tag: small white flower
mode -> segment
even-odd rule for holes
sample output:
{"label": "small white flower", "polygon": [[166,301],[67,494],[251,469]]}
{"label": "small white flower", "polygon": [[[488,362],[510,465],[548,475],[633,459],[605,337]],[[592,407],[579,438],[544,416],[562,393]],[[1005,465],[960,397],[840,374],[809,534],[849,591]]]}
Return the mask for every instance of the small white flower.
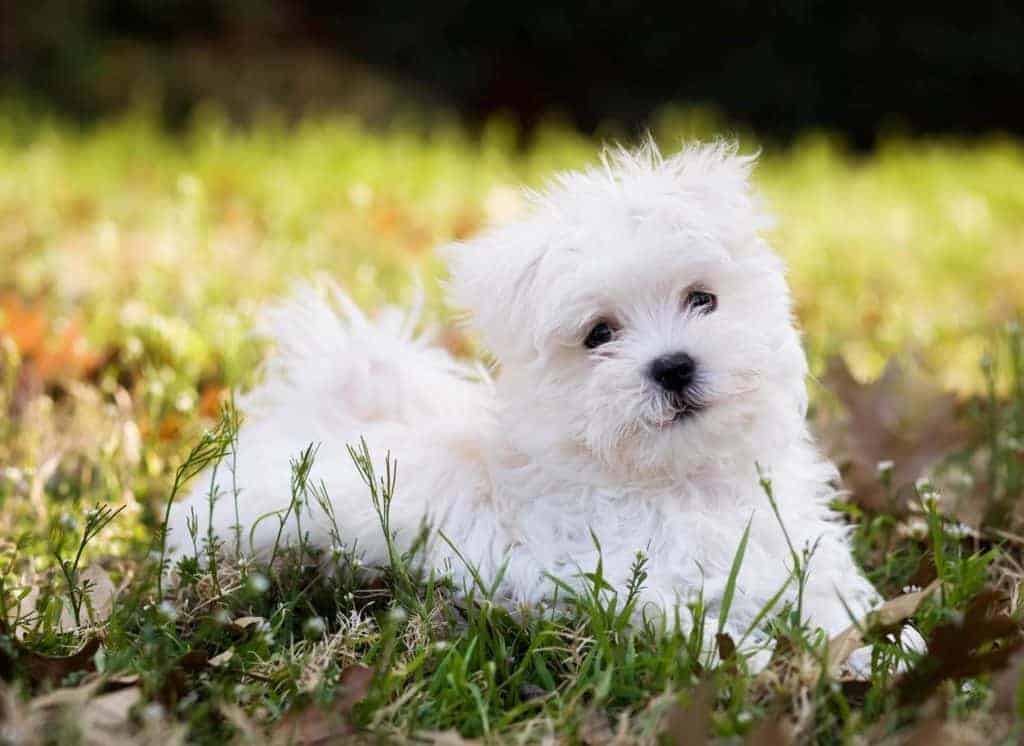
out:
{"label": "small white flower", "polygon": [[959,523],[952,523],[946,526],[946,533],[955,538],[962,538],[974,535],[974,532],[972,528],[962,523],[958,522]]}
{"label": "small white flower", "polygon": [[327,627],[325,620],[318,616],[307,619],[303,626],[303,634],[308,639],[319,639],[325,634]]}
{"label": "small white flower", "polygon": [[170,601],[162,601],[157,608],[158,612],[168,621],[173,621],[177,619],[178,615],[178,610]]}
{"label": "small white flower", "polygon": [[195,396],[190,392],[184,392],[177,397],[175,404],[176,409],[181,412],[188,412],[195,406]]}
{"label": "small white flower", "polygon": [[891,460],[883,460],[878,462],[876,468],[879,475],[884,475],[889,473],[893,471],[894,466],[894,462]]}
{"label": "small white flower", "polygon": [[140,710],[141,719],[148,722],[154,722],[160,720],[164,717],[164,709],[162,705],[156,702],[148,704]]}
{"label": "small white flower", "polygon": [[408,615],[403,608],[396,606],[389,611],[388,616],[389,619],[392,623],[399,624],[407,620]]}
{"label": "small white flower", "polygon": [[262,573],[252,573],[248,579],[248,585],[251,590],[257,593],[261,594],[267,591],[271,585],[269,581]]}

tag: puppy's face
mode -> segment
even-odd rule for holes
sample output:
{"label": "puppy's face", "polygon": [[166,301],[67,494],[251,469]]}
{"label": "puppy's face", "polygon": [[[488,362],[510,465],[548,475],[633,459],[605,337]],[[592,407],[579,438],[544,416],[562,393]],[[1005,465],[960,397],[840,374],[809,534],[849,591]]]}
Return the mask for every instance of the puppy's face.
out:
{"label": "puppy's face", "polygon": [[781,263],[757,234],[765,223],[748,191],[749,162],[722,145],[691,148],[666,161],[650,148],[637,155],[613,155],[602,170],[564,176],[535,202],[526,220],[496,230],[452,252],[454,298],[471,309],[490,349],[502,365],[501,380],[519,441],[543,450],[570,448],[587,452],[609,469],[688,475],[712,462],[754,458],[790,436],[803,418],[805,360],[790,318],[789,298]]}

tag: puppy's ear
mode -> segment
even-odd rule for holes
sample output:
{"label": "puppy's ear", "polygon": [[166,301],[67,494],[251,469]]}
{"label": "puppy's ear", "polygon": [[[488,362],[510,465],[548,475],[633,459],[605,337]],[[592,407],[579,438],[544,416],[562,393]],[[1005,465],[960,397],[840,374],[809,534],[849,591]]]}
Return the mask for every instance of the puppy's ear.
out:
{"label": "puppy's ear", "polygon": [[471,240],[450,244],[439,251],[449,265],[448,298],[453,305],[468,312],[484,343],[493,356],[502,361],[528,358],[537,351],[535,336],[529,332],[535,328],[535,315],[539,299],[537,295],[538,278],[545,254],[540,237],[530,236],[528,226],[520,224],[491,229]]}

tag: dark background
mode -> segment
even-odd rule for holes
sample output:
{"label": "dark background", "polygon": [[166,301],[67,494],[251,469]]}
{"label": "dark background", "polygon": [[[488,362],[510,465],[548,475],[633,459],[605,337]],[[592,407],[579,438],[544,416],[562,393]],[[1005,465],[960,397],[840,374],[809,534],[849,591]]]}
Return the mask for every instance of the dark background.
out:
{"label": "dark background", "polygon": [[291,117],[312,110],[347,110],[382,122],[410,109],[455,111],[471,125],[496,112],[512,113],[528,129],[553,112],[589,132],[608,120],[637,128],[665,104],[710,105],[733,122],[783,140],[812,127],[840,132],[856,147],[870,146],[880,131],[971,134],[998,131],[1024,133],[1024,2],[964,3],[944,8],[939,3],[755,2],[683,2],[662,6],[615,0],[558,5],[502,2],[358,2],[235,0],[37,0],[0,0],[0,90],[87,121],[144,99],[157,106],[171,127],[186,121],[199,101],[213,99],[239,120],[271,108]]}

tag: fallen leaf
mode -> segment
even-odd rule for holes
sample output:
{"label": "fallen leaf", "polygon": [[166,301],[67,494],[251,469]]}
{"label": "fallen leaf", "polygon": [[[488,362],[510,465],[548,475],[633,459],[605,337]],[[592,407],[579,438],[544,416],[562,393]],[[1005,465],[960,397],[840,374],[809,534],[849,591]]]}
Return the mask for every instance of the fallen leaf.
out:
{"label": "fallen leaf", "polygon": [[606,746],[614,741],[615,735],[613,731],[607,714],[601,710],[591,709],[583,718],[577,729],[577,737],[579,741],[587,746]]}
{"label": "fallen leaf", "polygon": [[181,656],[177,662],[178,667],[187,672],[192,673],[203,670],[210,665],[210,658],[204,651],[198,650],[190,650]]}
{"label": "fallen leaf", "polygon": [[251,627],[259,625],[265,622],[264,617],[254,616],[245,616],[233,620],[229,626],[236,632],[241,632]]}
{"label": "fallen leaf", "polygon": [[993,679],[992,686],[994,693],[993,707],[995,711],[1011,715],[1024,714],[1024,671],[1024,653],[1017,652],[1009,662],[1005,670]]}
{"label": "fallen leaf", "polygon": [[933,746],[936,744],[947,744],[948,742],[945,731],[945,724],[939,717],[934,716],[918,722],[911,732],[908,734],[904,743],[908,746]]}
{"label": "fallen leaf", "polygon": [[[72,673],[96,670],[94,657],[101,644],[99,638],[93,637],[74,653],[68,656],[48,656],[16,646],[15,665],[23,669],[33,683],[58,683]],[[5,654],[0,650],[0,659]]]}
{"label": "fallen leaf", "polygon": [[219,709],[225,720],[237,729],[241,737],[235,740],[239,743],[256,744],[268,741],[257,724],[244,709],[236,704],[223,702],[219,704]]}
{"label": "fallen leaf", "polygon": [[142,696],[139,688],[123,688],[116,691],[98,696],[90,700],[82,710],[80,720],[81,732],[87,736],[90,743],[113,743],[116,736],[130,728],[130,710],[141,701]]}
{"label": "fallen leaf", "polygon": [[164,677],[155,697],[163,704],[167,706],[173,706],[188,692],[188,676],[202,671],[208,668],[210,664],[210,660],[207,654],[200,650],[190,650],[177,659],[176,664]]}
{"label": "fallen leaf", "polygon": [[29,307],[18,297],[12,294],[6,294],[0,300],[0,330],[12,339],[22,357],[28,357],[39,352],[42,348],[49,326],[49,320],[39,307]]}
{"label": "fallen leaf", "polygon": [[666,742],[678,746],[700,746],[709,743],[711,730],[714,693],[710,684],[706,681],[699,684],[690,694],[689,701],[685,704],[678,702],[673,704],[668,713],[663,734]]}
{"label": "fallen leaf", "polygon": [[373,677],[373,670],[361,665],[352,665],[343,670],[340,677],[341,693],[330,708],[323,708],[313,705],[288,713],[273,730],[274,741],[305,746],[317,746],[334,743],[357,732],[350,719],[353,708],[366,697]]}
{"label": "fallen leaf", "polygon": [[923,701],[947,679],[959,680],[1006,668],[1011,657],[1024,646],[1019,623],[1005,612],[1006,600],[1001,592],[989,589],[975,597],[961,619],[941,625],[934,630],[928,640],[928,654],[895,682],[900,704],[910,704]]}
{"label": "fallen leaf", "polygon": [[748,746],[788,746],[793,742],[792,729],[784,719],[769,716],[765,718],[754,728],[750,732],[745,739]]}
{"label": "fallen leaf", "polygon": [[337,709],[346,715],[350,714],[355,706],[365,699],[367,695],[374,676],[373,669],[358,664],[346,667],[341,673],[339,681],[342,688],[342,693],[336,704]]}
{"label": "fallen leaf", "polygon": [[352,736],[355,732],[353,726],[339,713],[328,712],[316,706],[310,706],[300,710],[291,712],[282,719],[273,730],[273,741],[280,743],[285,743],[296,746],[326,746]]}
{"label": "fallen leaf", "polygon": [[198,409],[201,416],[209,418],[215,418],[219,415],[222,405],[226,398],[228,389],[220,384],[208,384],[202,387]]}
{"label": "fallen leaf", "polygon": [[730,635],[726,633],[719,633],[715,635],[719,659],[725,662],[733,660],[736,648],[735,643]]}
{"label": "fallen leaf", "polygon": [[829,641],[828,650],[828,674],[834,678],[839,676],[845,663],[853,652],[865,646],[865,635],[871,631],[878,632],[890,631],[906,622],[916,613],[922,603],[940,587],[937,579],[925,589],[902,595],[885,602],[878,608],[867,614],[865,618],[850,626]]}
{"label": "fallen leaf", "polygon": [[50,319],[42,303],[27,303],[12,293],[0,297],[0,336],[5,335],[12,339],[27,371],[45,384],[64,378],[80,379],[89,376],[103,364],[105,357],[91,348],[83,333],[80,319],[73,318],[59,328]]}
{"label": "fallen leaf", "polygon": [[208,663],[212,667],[224,667],[234,658],[234,648],[229,648],[223,652],[209,659]]}
{"label": "fallen leaf", "polygon": [[125,675],[116,675],[103,678],[103,688],[105,692],[128,687],[134,686],[139,683],[141,677],[137,674],[129,674]]}
{"label": "fallen leaf", "polygon": [[81,742],[87,746],[106,746],[110,744],[128,742],[133,729],[130,716],[131,709],[142,700],[141,690],[137,687],[122,688],[108,693],[100,693],[104,684],[104,680],[98,680],[89,685],[59,689],[32,700],[31,709],[38,713],[51,713],[55,711],[68,711],[77,727]]}
{"label": "fallen leaf", "polygon": [[[902,512],[914,493],[910,487],[934,464],[966,444],[970,433],[960,415],[962,404],[955,395],[941,390],[915,366],[908,368],[891,360],[878,380],[864,385],[855,379],[841,358],[833,358],[829,363],[823,381],[845,407],[846,417],[825,427],[826,440],[832,441],[834,455],[843,466],[843,478],[857,504],[874,511],[893,510]],[[887,484],[879,473],[879,463],[892,462]]]}

